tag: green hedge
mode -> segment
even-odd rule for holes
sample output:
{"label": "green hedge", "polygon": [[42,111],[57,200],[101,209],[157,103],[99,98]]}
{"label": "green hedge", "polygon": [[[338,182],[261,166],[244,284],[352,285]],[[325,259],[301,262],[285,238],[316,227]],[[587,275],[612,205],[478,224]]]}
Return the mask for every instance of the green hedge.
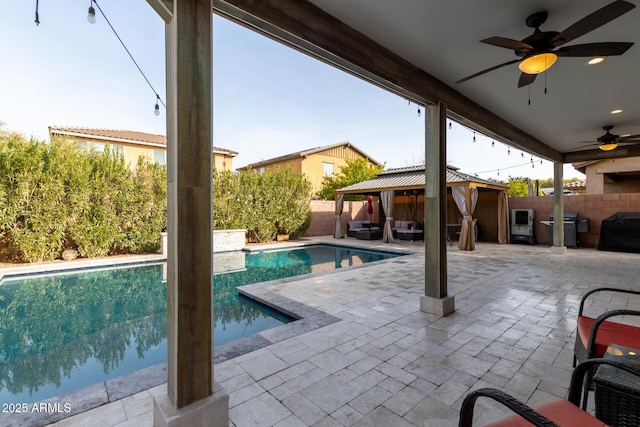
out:
{"label": "green hedge", "polygon": [[160,232],[166,228],[166,168],[140,160],[134,172],[129,169],[122,158],[107,147],[103,152],[85,152],[69,141],[57,140],[47,143],[31,139],[27,141],[21,134],[0,134],[0,238],[4,252],[18,254],[19,259],[30,262],[57,259],[65,249],[77,249],[81,256],[92,257],[121,253],[141,253],[157,251],[160,244]]}
{"label": "green hedge", "polygon": [[311,216],[310,201],[312,187],[308,179],[291,168],[266,170],[262,175],[252,171],[233,172],[229,171],[214,171],[213,194],[214,213],[213,217],[214,229],[246,229],[248,240],[256,242],[274,241],[277,235],[287,235],[294,238],[308,228]]}

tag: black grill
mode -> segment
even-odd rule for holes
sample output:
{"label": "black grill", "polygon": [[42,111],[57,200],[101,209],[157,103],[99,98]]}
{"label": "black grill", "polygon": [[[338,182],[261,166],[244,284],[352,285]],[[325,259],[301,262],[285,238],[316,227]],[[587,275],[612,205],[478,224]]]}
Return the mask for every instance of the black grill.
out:
{"label": "black grill", "polygon": [[[564,245],[568,247],[576,248],[579,242],[577,232],[588,232],[589,218],[579,218],[578,212],[566,212],[563,217],[564,221]],[[553,224],[551,223],[549,227],[550,239],[550,245],[553,245]],[[552,213],[549,218],[550,223],[555,219]]]}

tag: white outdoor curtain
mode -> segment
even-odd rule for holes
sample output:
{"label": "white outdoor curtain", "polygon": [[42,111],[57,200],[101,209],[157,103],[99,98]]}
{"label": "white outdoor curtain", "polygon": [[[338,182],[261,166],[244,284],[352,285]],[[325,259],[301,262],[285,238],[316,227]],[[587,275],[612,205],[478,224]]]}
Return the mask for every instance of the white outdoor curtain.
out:
{"label": "white outdoor curtain", "polygon": [[344,237],[342,229],[342,223],[341,218],[343,210],[343,205],[344,195],[339,193],[335,201],[335,219],[334,238],[342,238]]}
{"label": "white outdoor curtain", "polygon": [[456,186],[452,187],[452,196],[458,208],[463,216],[459,241],[459,248],[463,250],[475,250],[475,239],[476,241],[474,222],[472,216],[477,203],[478,193],[477,188],[467,185],[465,186]]}
{"label": "white outdoor curtain", "polygon": [[509,216],[508,201],[508,195],[506,190],[500,192],[498,200],[498,243],[503,244],[508,243],[509,239],[509,233],[508,220]]}
{"label": "white outdoor curtain", "polygon": [[382,205],[386,218],[383,231],[383,242],[388,243],[392,243],[394,242],[392,226],[393,216],[394,195],[394,191],[393,190],[389,191],[381,191],[380,197]]}

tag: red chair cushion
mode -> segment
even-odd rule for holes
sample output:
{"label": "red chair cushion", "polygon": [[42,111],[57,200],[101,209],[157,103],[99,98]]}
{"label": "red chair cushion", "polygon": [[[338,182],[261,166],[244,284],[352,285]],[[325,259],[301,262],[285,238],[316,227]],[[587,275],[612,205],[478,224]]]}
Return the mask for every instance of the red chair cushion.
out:
{"label": "red chair cushion", "polygon": [[[565,400],[557,400],[535,408],[536,411],[563,427],[607,427],[607,425],[591,415]],[[494,423],[490,424],[484,427],[532,427],[533,425],[518,415],[514,415]]]}
{"label": "red chair cushion", "polygon": [[[632,348],[640,348],[640,328],[635,326],[608,321],[604,321],[598,328],[594,353],[595,357],[603,357],[609,344],[613,343]],[[585,348],[587,347],[591,328],[596,319],[584,316],[579,316],[577,323],[577,331]]]}

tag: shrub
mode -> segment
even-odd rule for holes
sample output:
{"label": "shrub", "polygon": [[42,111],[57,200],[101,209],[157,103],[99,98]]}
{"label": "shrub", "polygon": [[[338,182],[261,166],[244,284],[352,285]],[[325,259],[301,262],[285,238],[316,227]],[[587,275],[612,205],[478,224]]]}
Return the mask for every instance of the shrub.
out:
{"label": "shrub", "polygon": [[227,171],[214,171],[213,193],[214,215],[213,221],[214,229],[235,229],[242,228],[247,230],[247,237],[250,241],[265,242],[274,240],[277,234],[296,236],[308,228],[310,217],[310,208],[311,184],[305,177],[289,167],[284,169],[267,170],[262,175],[251,171],[242,171],[234,173]]}
{"label": "shrub", "polygon": [[72,141],[54,140],[49,144],[32,139],[28,141],[18,134],[0,134],[0,241],[11,246],[3,248],[3,253],[13,253],[17,250],[25,261],[40,261],[58,258],[64,249],[77,249],[82,256],[92,257],[124,252],[147,252],[157,250],[160,243],[160,231],[166,227],[166,173],[165,168],[140,161],[134,173],[128,169],[122,157],[107,147],[103,152],[83,152]]}

